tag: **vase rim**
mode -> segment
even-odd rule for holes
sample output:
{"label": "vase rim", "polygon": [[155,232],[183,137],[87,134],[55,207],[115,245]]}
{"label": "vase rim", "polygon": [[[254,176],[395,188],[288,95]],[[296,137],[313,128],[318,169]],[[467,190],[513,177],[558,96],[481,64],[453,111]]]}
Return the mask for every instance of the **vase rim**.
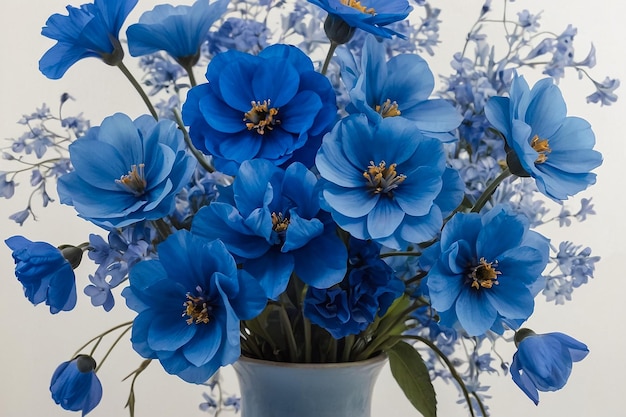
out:
{"label": "vase rim", "polygon": [[294,368],[313,368],[317,369],[322,368],[346,368],[356,366],[362,366],[384,362],[387,360],[387,356],[383,351],[381,353],[373,357],[363,360],[347,362],[325,363],[303,363],[283,362],[261,359],[252,358],[241,355],[238,360],[238,362],[244,362],[261,365]]}

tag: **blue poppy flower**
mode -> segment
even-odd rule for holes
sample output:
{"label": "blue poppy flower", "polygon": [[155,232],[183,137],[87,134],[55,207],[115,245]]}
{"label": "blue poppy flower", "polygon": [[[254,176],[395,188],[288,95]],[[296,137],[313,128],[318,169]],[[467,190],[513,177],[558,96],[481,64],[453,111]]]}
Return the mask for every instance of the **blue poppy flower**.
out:
{"label": "blue poppy flower", "polygon": [[585,358],[589,352],[586,345],[567,335],[558,332],[543,334],[536,334],[528,329],[522,329],[517,332],[515,337],[518,350],[514,355],[510,368],[512,379],[536,405],[539,401],[538,391],[555,391],[564,387],[571,373],[573,362],[578,362]]}
{"label": "blue poppy flower", "polygon": [[159,259],[140,262],[131,269],[129,278],[130,286],[122,291],[128,307],[138,313],[133,322],[131,341],[134,349],[145,358],[158,359],[167,372],[178,376],[187,382],[204,383],[221,367],[232,363],[240,357],[240,320],[251,320],[263,310],[267,300],[258,282],[244,271],[239,270],[233,258],[220,241],[209,241],[182,230],[171,235],[158,246]]}
{"label": "blue poppy flower", "polygon": [[217,201],[203,208],[194,216],[191,232],[210,239],[220,239],[246,271],[259,280],[269,298],[275,299],[284,291],[293,272],[307,284],[320,288],[327,288],[341,281],[345,275],[347,254],[345,246],[336,232],[337,227],[328,214],[320,210],[316,176],[301,163],[294,163],[284,170],[265,160],[250,160],[242,164],[230,189],[224,190]]}
{"label": "blue poppy flower", "polygon": [[[70,311],[75,307],[77,299],[74,272],[72,266],[64,256],[62,251],[45,242],[33,242],[21,236],[14,236],[4,240],[8,247],[13,251],[12,255],[16,265],[15,272],[17,278],[23,286],[25,295],[30,302],[35,305],[45,301],[46,305],[50,306],[50,313],[55,314],[61,311]],[[73,252],[83,253],[80,249],[71,246]]]}
{"label": "blue poppy flower", "polygon": [[198,163],[187,150],[181,133],[174,122],[169,120],[156,121],[147,114],[133,121],[126,115],[118,113],[105,119],[100,127],[91,128],[86,135],[69,145],[70,158],[75,170],[59,178],[58,191],[62,204],[73,205],[80,216],[104,228],[109,229],[126,226],[144,220],[154,220],[166,216],[174,211],[176,193],[186,185]]}
{"label": "blue poppy flower", "polygon": [[71,361],[63,362],[55,371],[51,380],[50,389],[53,400],[65,410],[74,411],[82,411],[82,416],[84,416],[94,409],[100,402],[102,395],[102,387],[100,381],[95,372],[96,365],[95,361],[91,356],[85,355],[79,355]]}
{"label": "blue poppy flower", "polygon": [[101,59],[109,65],[117,65],[122,61],[123,51],[119,39],[119,32],[126,18],[137,3],[137,0],[94,0],[93,3],[84,4],[79,7],[67,6],[68,15],[54,14],[50,16],[42,30],[42,35],[58,41],[55,45],[46,52],[39,61],[39,69],[47,77],[53,79],[60,79],[69,68],[79,60],[89,57],[96,57]]}
{"label": "blue poppy flower", "polygon": [[218,54],[210,62],[206,75],[209,83],[192,88],[182,109],[183,119],[190,128],[189,133],[194,144],[200,150],[213,156],[216,169],[233,176],[243,161],[255,158],[267,159],[279,166],[291,159],[295,151],[303,147],[309,138],[325,133],[336,119],[335,93],[328,79],[315,71],[311,59],[296,47],[284,45],[273,45],[263,50],[256,56],[233,50]]}
{"label": "blue poppy flower", "polygon": [[376,125],[371,125],[364,114],[348,116],[338,123],[324,138],[316,159],[316,165],[324,181],[322,185],[323,208],[330,211],[336,223],[356,238],[364,240],[370,239],[394,249],[403,249],[410,243],[421,243],[434,238],[441,229],[444,216],[456,208],[463,198],[464,186],[456,171],[446,166],[446,157],[441,141],[423,136],[412,123],[396,118],[384,118]]}
{"label": "blue poppy flower", "polygon": [[305,315],[313,323],[327,330],[334,338],[339,339],[351,334],[357,334],[362,331],[378,317],[382,317],[391,305],[403,292],[405,287],[403,282],[395,276],[394,272],[380,257],[380,246],[371,241],[360,241],[356,239],[350,239],[348,271],[343,281],[339,284],[327,289],[321,289],[309,287],[305,297],[303,310]]}
{"label": "blue poppy flower", "polygon": [[481,335],[491,328],[501,333],[502,319],[514,324],[529,318],[534,308],[534,295],[532,285],[539,279],[549,259],[549,241],[539,233],[529,230],[529,221],[525,216],[517,214],[507,206],[497,206],[485,214],[469,213],[457,213],[443,228],[440,241],[428,249],[436,252],[436,262],[431,268],[426,278],[432,307],[441,313],[442,323],[451,327],[457,319],[463,329],[471,336]]}
{"label": "blue poppy flower", "polygon": [[138,23],[131,25],[127,30],[129,52],[133,56],[141,56],[154,53],[163,50],[184,66],[192,66],[198,61],[200,45],[205,41],[208,31],[212,24],[224,14],[228,6],[228,0],[218,0],[210,3],[206,0],[199,0],[190,6],[185,5],[173,6],[169,4],[157,5],[153,10],[143,13]]}
{"label": "blue poppy flower", "polygon": [[429,99],[434,87],[434,77],[426,61],[416,54],[402,54],[394,56],[387,62],[385,46],[372,35],[368,35],[365,41],[359,68],[347,48],[337,52],[342,59],[342,78],[351,98],[351,103],[346,110],[351,113],[364,113],[372,123],[379,123],[383,118],[390,117],[403,118],[412,121],[425,136],[435,137],[447,142],[457,139],[450,132],[458,127],[463,118],[451,104],[442,99]]}
{"label": "blue poppy flower", "polygon": [[490,123],[504,135],[508,147],[507,164],[515,175],[535,178],[538,189],[547,196],[557,201],[565,200],[595,183],[596,175],[590,171],[602,164],[602,155],[593,149],[595,137],[588,122],[580,118],[566,116],[566,105],[559,89],[550,78],[539,81],[531,90],[523,77],[515,75],[508,97],[491,97],[485,108],[485,113]]}
{"label": "blue poppy flower", "polygon": [[384,26],[405,19],[412,10],[407,0],[307,0],[311,3],[327,11],[330,17],[336,19],[340,19],[353,28],[358,28],[378,36],[386,38],[390,38],[394,35],[402,37],[404,36]]}

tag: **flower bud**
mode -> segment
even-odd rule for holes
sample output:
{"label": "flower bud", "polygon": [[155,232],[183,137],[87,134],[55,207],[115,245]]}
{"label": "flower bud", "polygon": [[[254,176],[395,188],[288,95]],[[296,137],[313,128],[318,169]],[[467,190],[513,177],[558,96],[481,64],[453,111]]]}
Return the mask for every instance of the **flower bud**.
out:
{"label": "flower bud", "polygon": [[76,269],[80,265],[82,257],[83,252],[81,248],[71,245],[61,245],[58,249],[60,250],[63,256],[71,265],[72,269]]}
{"label": "flower bud", "polygon": [[75,357],[77,369],[82,373],[88,373],[94,371],[96,367],[96,363],[93,357],[88,355],[82,354]]}
{"label": "flower bud", "polygon": [[338,16],[329,13],[324,23],[324,29],[326,34],[330,41],[340,45],[347,43],[351,39],[355,32],[355,28],[351,26]]}

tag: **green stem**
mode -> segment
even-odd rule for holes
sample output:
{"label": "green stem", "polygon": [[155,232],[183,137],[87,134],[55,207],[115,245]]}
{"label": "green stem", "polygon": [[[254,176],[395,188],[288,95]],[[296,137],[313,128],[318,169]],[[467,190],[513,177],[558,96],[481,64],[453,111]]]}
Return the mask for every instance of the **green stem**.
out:
{"label": "green stem", "polygon": [[158,218],[160,219],[153,220],[152,223],[155,227],[159,235],[161,241],[163,241],[172,233],[170,225],[162,218]]}
{"label": "green stem", "polygon": [[[425,344],[439,356],[441,360],[445,363],[449,370],[452,376],[459,385],[462,391],[469,408],[472,417],[476,417],[475,416],[473,409],[467,388],[461,377],[457,372],[455,367],[446,355],[431,341],[423,337],[415,335],[406,335],[402,336],[398,336],[398,340],[407,339],[411,339],[419,341]],[[478,403],[482,405],[480,400],[476,397]]]}
{"label": "green stem", "polygon": [[337,358],[338,342],[334,337],[330,336],[329,353],[329,358],[328,363],[335,363],[337,362]]}
{"label": "green stem", "polygon": [[[291,362],[297,362],[298,354],[297,344],[291,327],[291,323],[288,316],[284,303],[279,303],[281,305],[277,306],[281,323],[284,331],[287,344],[289,351],[290,358]],[[282,293],[281,296],[286,294]]]}
{"label": "green stem", "polygon": [[312,357],[312,334],[311,323],[309,319],[303,316],[304,337],[305,341],[304,345],[305,353],[305,360],[304,358],[305,363],[311,363]]}
{"label": "green stem", "polygon": [[334,53],[334,52],[339,45],[337,42],[331,41],[330,46],[321,71],[321,74],[326,75],[327,70]]}
{"label": "green stem", "polygon": [[344,338],[344,342],[342,358],[342,362],[346,362],[350,361],[351,352],[355,342],[355,335],[349,335]]}
{"label": "green stem", "polygon": [[124,323],[123,323],[116,326],[94,337],[88,341],[79,348],[76,351],[73,356],[74,357],[80,353],[83,349],[95,341],[99,339],[101,339],[105,336],[115,331],[116,330],[126,326],[131,326],[133,322],[134,321],[129,321]]}
{"label": "green stem", "polygon": [[[411,312],[412,312],[418,309],[422,305],[418,303],[414,303],[405,309],[392,320],[388,321],[377,330],[377,336],[361,353],[357,358],[357,360],[365,360],[372,356],[373,353],[381,349],[382,346],[388,342],[390,338],[397,336],[390,333],[398,326],[404,322]],[[389,310],[387,314],[394,315]]]}
{"label": "green stem", "polygon": [[185,143],[192,154],[198,161],[201,166],[208,172],[211,173],[216,172],[213,166],[209,164],[204,154],[201,153],[193,144],[187,130],[184,125],[180,111],[176,107],[173,110],[175,120],[180,130],[182,131]]}
{"label": "green stem", "polygon": [[488,202],[492,195],[500,184],[505,179],[511,175],[509,168],[507,168],[501,172],[498,177],[491,182],[478,199],[471,210],[472,213],[478,213],[484,206]]}
{"label": "green stem", "polygon": [[132,327],[133,326],[128,326],[116,339],[109,348],[103,357],[98,364],[95,370],[96,374],[98,370],[99,370],[106,360],[115,347],[122,338]]}
{"label": "green stem", "polygon": [[188,76],[190,83],[191,87],[195,87],[197,84],[194,73],[193,72],[193,66],[191,65],[182,65]]}
{"label": "green stem", "polygon": [[130,82],[141,97],[148,109],[151,114],[155,120],[158,120],[158,115],[155,109],[147,95],[139,83],[126,66],[121,61],[116,65],[122,72]]}

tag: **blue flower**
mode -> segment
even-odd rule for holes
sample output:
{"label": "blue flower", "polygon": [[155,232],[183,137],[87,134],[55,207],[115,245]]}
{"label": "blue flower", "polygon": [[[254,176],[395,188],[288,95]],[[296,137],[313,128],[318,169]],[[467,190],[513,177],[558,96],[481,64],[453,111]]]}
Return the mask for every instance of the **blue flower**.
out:
{"label": "blue flower", "polygon": [[358,28],[378,36],[386,38],[390,38],[394,35],[401,36],[403,35],[383,26],[389,25],[391,23],[405,19],[412,10],[407,0],[307,0],[311,3],[327,11],[331,18],[343,20],[349,27]]}
{"label": "blue flower", "polygon": [[617,79],[613,79],[606,77],[604,81],[600,82],[593,81],[597,91],[590,95],[586,98],[587,102],[597,103],[599,102],[603,105],[610,105],[617,101],[617,96],[614,91],[620,86],[620,81]]}
{"label": "blue flower", "polygon": [[196,166],[196,161],[187,150],[181,133],[174,122],[167,120],[157,122],[149,116],[143,116],[133,121],[126,115],[118,113],[105,119],[100,127],[91,128],[86,135],[70,145],[70,157],[75,170],[58,179],[58,192],[62,203],[74,206],[80,216],[106,229],[126,226],[144,220],[154,220],[166,216],[174,211],[176,193],[186,185]]}
{"label": "blue flower", "polygon": [[205,40],[210,26],[225,13],[229,0],[218,0],[210,3],[206,0],[198,0],[191,6],[184,5],[174,6],[167,4],[157,5],[153,10],[143,13],[138,23],[131,25],[127,31],[129,52],[133,56],[140,56],[154,53],[164,49],[168,54],[185,67],[190,67],[197,63],[200,53],[200,46]]}
{"label": "blue flower", "polygon": [[523,216],[516,214],[506,206],[498,206],[484,214],[470,213],[457,213],[443,228],[440,242],[428,248],[437,254],[437,260],[428,273],[427,282],[431,304],[441,315],[443,325],[452,326],[457,318],[461,326],[471,336],[483,335],[487,330],[501,331],[502,319],[509,324],[527,319],[534,310],[534,294],[531,287],[539,278],[548,262],[549,252],[548,240],[536,232],[529,230],[529,220]]}
{"label": "blue flower", "polygon": [[[50,306],[50,311],[53,315],[59,312],[72,310],[76,304],[77,299],[74,272],[72,266],[64,256],[62,251],[45,242],[33,242],[21,236],[14,236],[4,240],[8,247],[13,251],[12,255],[16,265],[15,272],[17,278],[23,286],[25,295],[32,304],[36,305],[45,301],[46,305]],[[79,249],[72,247],[74,249],[80,251]]]}
{"label": "blue flower", "polygon": [[566,116],[566,105],[559,89],[550,78],[539,81],[531,90],[522,76],[515,76],[508,97],[492,97],[484,109],[490,123],[504,135],[508,147],[507,162],[512,172],[519,176],[530,176],[535,178],[538,189],[544,194],[556,201],[565,200],[595,183],[596,175],[589,172],[602,163],[602,157],[600,153],[592,149],[595,143],[595,137],[588,122],[580,118]]}
{"label": "blue flower", "polygon": [[382,317],[391,305],[404,291],[404,283],[394,275],[394,271],[379,257],[381,247],[372,241],[361,241],[351,238],[350,243],[348,272],[344,280],[339,284],[328,289],[308,288],[304,302],[304,314],[313,323],[327,330],[334,338],[339,339],[351,334],[357,334],[362,331],[378,317]]}
{"label": "blue flower", "polygon": [[411,120],[425,136],[435,137],[448,142],[456,139],[449,132],[457,128],[463,119],[453,106],[443,99],[429,99],[434,87],[434,77],[425,60],[414,54],[404,54],[396,55],[388,61],[384,44],[371,35],[367,35],[362,53],[360,70],[349,53],[341,53],[343,63],[342,78],[350,94],[352,106],[347,109],[350,113],[364,113],[374,124],[387,117],[397,117]]}
{"label": "blue flower", "polygon": [[573,362],[578,362],[585,358],[589,352],[586,345],[567,335],[557,332],[542,334],[535,334],[532,330],[522,329],[517,332],[515,337],[518,350],[514,355],[510,368],[512,379],[536,405],[539,401],[538,391],[555,391],[564,387],[571,373]]}
{"label": "blue flower", "polygon": [[316,176],[301,163],[294,163],[284,170],[265,160],[251,160],[242,164],[231,188],[223,191],[218,201],[203,208],[196,214],[192,224],[192,232],[209,239],[220,239],[246,271],[259,280],[269,298],[275,299],[284,291],[293,272],[307,284],[320,288],[327,288],[341,281],[345,275],[347,254],[345,246],[336,232],[336,225],[327,213],[320,210]]}
{"label": "blue flower", "polygon": [[191,89],[182,110],[184,122],[190,126],[190,135],[195,147],[213,156],[216,169],[233,176],[243,161],[255,158],[267,159],[280,166],[291,158],[294,152],[305,145],[309,137],[325,133],[336,118],[335,94],[328,79],[315,71],[311,60],[296,47],[284,45],[272,45],[256,56],[232,50],[217,55],[210,62],[206,75],[209,82]]}
{"label": "blue flower", "polygon": [[79,355],[71,361],[63,362],[55,371],[51,380],[50,389],[53,400],[65,410],[74,411],[82,411],[82,416],[86,415],[98,405],[102,396],[102,386],[95,372],[96,365],[95,361],[91,356],[85,355]]}
{"label": "blue flower", "polygon": [[72,65],[81,59],[89,57],[96,57],[101,59],[109,65],[117,65],[122,61],[123,51],[118,36],[125,19],[137,3],[137,0],[94,0],[94,3],[83,4],[78,8],[71,6],[67,6],[68,15],[54,14],[50,16],[42,30],[42,35],[58,41],[55,45],[46,52],[39,61],[39,69],[47,77],[53,79],[60,79]]}
{"label": "blue flower", "polygon": [[12,197],[13,197],[15,190],[15,183],[13,180],[7,181],[6,177],[7,173],[3,172],[0,172],[0,197],[3,197],[8,199]]}
{"label": "blue flower", "polygon": [[220,241],[209,241],[182,230],[171,235],[158,246],[159,259],[143,261],[135,265],[130,273],[130,286],[124,289],[122,294],[126,299],[127,306],[138,313],[133,323],[131,341],[134,349],[145,358],[158,359],[167,372],[178,376],[187,382],[202,383],[209,379],[220,367],[233,363],[240,355],[240,320],[250,320],[262,311],[266,303],[266,298],[257,281],[244,271],[238,271],[235,261]]}
{"label": "blue flower", "polygon": [[356,238],[364,240],[370,239],[394,249],[402,249],[409,243],[419,243],[430,240],[438,234],[443,223],[444,216],[456,208],[462,199],[464,187],[456,171],[446,167],[446,158],[442,143],[438,139],[424,137],[413,124],[399,118],[384,118],[375,126],[370,125],[365,114],[349,116],[336,125],[325,137],[316,159],[316,165],[324,181],[322,185],[323,190],[324,208],[330,211],[337,224]]}

